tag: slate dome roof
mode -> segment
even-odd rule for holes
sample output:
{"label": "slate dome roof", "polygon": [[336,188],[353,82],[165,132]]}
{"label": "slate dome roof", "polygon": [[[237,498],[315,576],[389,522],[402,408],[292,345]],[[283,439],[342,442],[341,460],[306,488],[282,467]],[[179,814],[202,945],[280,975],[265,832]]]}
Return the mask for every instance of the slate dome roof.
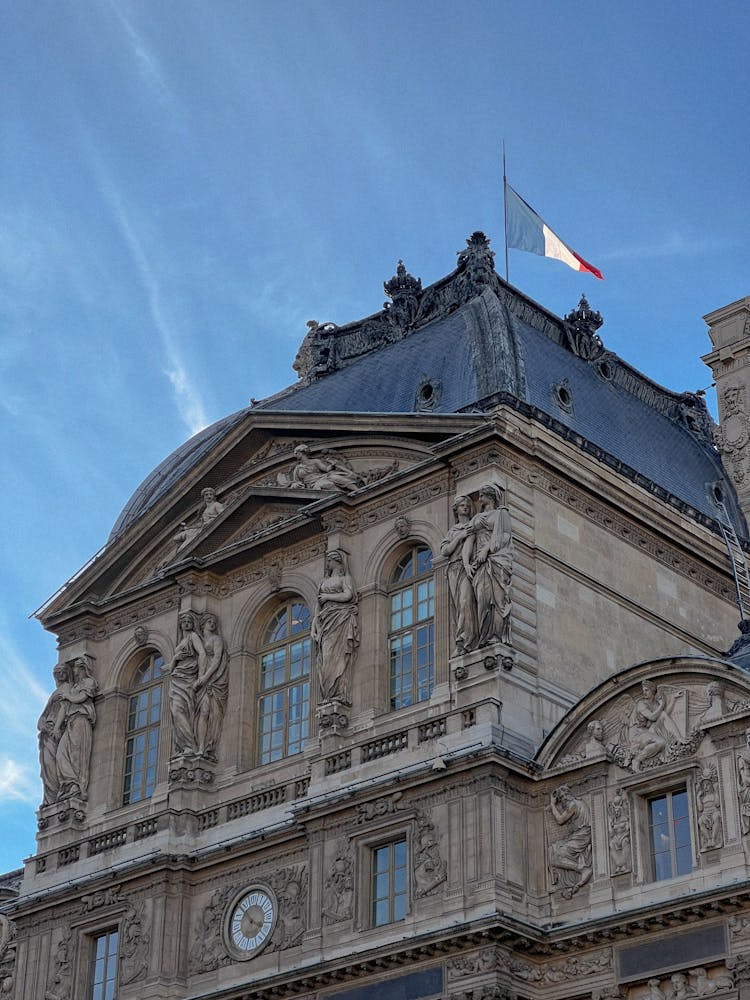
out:
{"label": "slate dome roof", "polygon": [[140,485],[122,511],[109,537],[112,541],[143,514],[226,433],[249,415],[256,412],[479,413],[502,402],[517,407],[665,499],[670,498],[690,514],[715,523],[719,513],[713,495],[718,485],[737,535],[747,540],[748,531],[729,480],[710,437],[712,423],[702,399],[690,393],[674,393],[654,383],[604,347],[597,333],[602,321],[583,298],[578,309],[561,321],[498,277],[487,238],[476,232],[468,241],[455,272],[426,289],[399,264],[398,274],[384,286],[392,300],[382,312],[343,327],[311,322],[295,363],[301,379],[285,390],[216,422],[176,449]]}

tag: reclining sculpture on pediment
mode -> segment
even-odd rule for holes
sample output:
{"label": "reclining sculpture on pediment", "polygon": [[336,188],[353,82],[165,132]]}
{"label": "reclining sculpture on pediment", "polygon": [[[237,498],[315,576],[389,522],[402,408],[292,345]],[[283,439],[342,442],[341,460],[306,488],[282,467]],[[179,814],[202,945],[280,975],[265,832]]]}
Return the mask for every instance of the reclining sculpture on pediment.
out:
{"label": "reclining sculpture on pediment", "polygon": [[312,453],[309,445],[303,443],[297,445],[293,452],[295,463],[289,472],[278,472],[275,484],[284,488],[328,492],[352,492],[364,486],[382,479],[398,470],[400,464],[395,460],[386,466],[370,468],[360,472],[356,471],[348,460],[332,449],[325,449]]}

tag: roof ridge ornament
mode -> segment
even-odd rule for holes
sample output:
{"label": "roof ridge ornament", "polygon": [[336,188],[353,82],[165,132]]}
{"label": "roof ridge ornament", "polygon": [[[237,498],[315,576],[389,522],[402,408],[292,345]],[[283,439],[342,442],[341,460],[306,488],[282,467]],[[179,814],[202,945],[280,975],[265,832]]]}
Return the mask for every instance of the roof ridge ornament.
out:
{"label": "roof ridge ornament", "polygon": [[578,306],[564,317],[564,328],[568,345],[572,352],[585,361],[594,361],[603,354],[605,350],[604,345],[597,332],[604,322],[603,318],[600,312],[591,309],[585,294],[582,293]]}
{"label": "roof ridge ornament", "polygon": [[481,294],[485,287],[493,287],[495,278],[494,258],[496,254],[490,248],[490,240],[482,231],[476,230],[466,240],[466,248],[457,252],[457,268],[459,272],[459,287],[465,301],[474,294]]}
{"label": "roof ridge ornament", "polygon": [[403,260],[399,259],[395,275],[383,284],[384,291],[391,301],[384,302],[384,309],[387,319],[397,327],[399,331],[404,332],[412,326],[418,312],[420,297],[422,293],[422,285],[421,278],[416,278],[407,272]]}

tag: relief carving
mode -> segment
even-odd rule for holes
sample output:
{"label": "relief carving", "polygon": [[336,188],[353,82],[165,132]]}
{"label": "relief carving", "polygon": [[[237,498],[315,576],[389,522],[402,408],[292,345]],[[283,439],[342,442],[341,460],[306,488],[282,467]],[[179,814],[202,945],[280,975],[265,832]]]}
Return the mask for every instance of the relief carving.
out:
{"label": "relief carving", "polygon": [[618,788],[614,797],[607,805],[608,816],[609,848],[611,871],[612,875],[631,871],[631,843],[629,803],[622,789]]}
{"label": "relief carving", "polygon": [[47,987],[43,1000],[70,1000],[71,996],[72,976],[73,969],[71,955],[73,940],[73,933],[69,932],[59,939],[53,960],[53,965],[48,980]]}
{"label": "relief carving", "polygon": [[358,612],[358,598],[355,586],[349,571],[348,554],[343,550],[333,550],[326,555],[325,574],[319,586],[317,606],[311,627],[311,635],[315,644],[320,703],[351,705],[351,674],[359,643]]}
{"label": "relief carving", "polygon": [[120,946],[120,981],[122,985],[126,985],[145,977],[148,971],[148,963],[150,948],[150,934],[143,926],[145,914],[144,903],[137,906],[131,906],[126,913],[122,924]]}
{"label": "relief carving", "polygon": [[741,825],[743,835],[747,836],[750,832],[750,727],[745,732],[746,746],[737,754],[737,778]]}
{"label": "relief carving", "polygon": [[634,994],[635,1000],[696,1000],[700,998],[712,996],[734,989],[734,978],[725,971],[720,969],[710,978],[705,967],[697,967],[685,973],[681,972],[674,973],[667,979],[652,978],[647,981],[647,988],[645,992]]}
{"label": "relief carving", "polygon": [[16,938],[16,928],[14,922],[5,915],[0,913],[0,995],[9,996],[13,994],[15,979]]}
{"label": "relief carving", "polygon": [[53,671],[56,686],[38,721],[40,767],[44,793],[42,806],[73,798],[85,801],[88,796],[93,730],[96,720],[94,700],[99,685],[91,675],[88,656],[82,656],[63,664],[57,664]]}
{"label": "relief carving", "polygon": [[218,500],[214,488],[206,487],[201,491],[202,501],[202,506],[195,522],[190,525],[186,522],[181,522],[177,531],[172,539],[174,546],[171,553],[165,561],[160,564],[158,568],[172,562],[182,550],[186,549],[225,509],[226,505]]}
{"label": "relief carving", "polygon": [[346,841],[340,841],[336,847],[336,855],[325,880],[323,891],[323,919],[325,924],[333,924],[351,919],[353,915],[353,898],[354,894],[353,863],[349,846]]}
{"label": "relief carving", "polygon": [[717,769],[715,765],[709,763],[704,766],[696,782],[696,802],[697,806],[699,842],[701,851],[714,849],[723,846],[723,831]]}
{"label": "relief carving", "polygon": [[114,886],[105,890],[92,893],[81,897],[81,901],[82,905],[81,912],[85,914],[105,906],[114,905],[123,901],[119,894],[120,886]]}
{"label": "relief carving", "polygon": [[279,914],[270,947],[277,950],[284,950],[299,944],[306,930],[305,916],[307,903],[307,869],[305,864],[282,869],[270,877],[269,881],[276,894],[279,905]]}
{"label": "relief carving", "polygon": [[193,937],[194,944],[191,949],[189,959],[190,970],[192,974],[213,971],[221,966],[229,963],[230,959],[226,952],[222,938],[222,916],[230,897],[236,890],[236,886],[232,884],[217,889],[212,895],[209,902],[202,910],[197,921]]}
{"label": "relief carving", "polygon": [[441,858],[438,838],[433,823],[425,814],[418,814],[416,818],[417,826],[417,834],[415,839],[414,866],[415,898],[422,898],[434,892],[447,878],[447,862]]}
{"label": "relief carving", "polygon": [[228,695],[228,658],[225,641],[220,634],[217,617],[211,612],[204,613],[200,619],[201,634],[197,631],[198,619],[194,611],[184,611],[179,616],[179,640],[172,661],[162,669],[170,676],[169,701],[174,737],[175,754],[215,761]]}
{"label": "relief carving", "polygon": [[750,417],[746,411],[744,387],[731,383],[725,387],[722,393],[723,406],[719,425],[714,432],[715,443],[728,466],[730,474],[734,482],[739,485],[745,480],[747,469],[747,446],[750,439]]}
{"label": "relief carving", "polygon": [[450,994],[450,1000],[517,1000],[517,995],[512,991],[503,986],[495,984],[489,985],[481,985],[469,990]]}
{"label": "relief carving", "polygon": [[612,967],[612,952],[607,949],[590,956],[571,956],[563,960],[542,965],[534,965],[511,956],[507,959],[507,968],[515,977],[531,983],[548,984],[555,984],[609,971]]}
{"label": "relief carving", "polygon": [[561,839],[549,845],[548,858],[553,889],[559,886],[563,898],[569,899],[576,893],[591,879],[593,872],[591,865],[591,820],[588,806],[580,799],[574,797],[567,785],[561,785],[550,794],[550,811],[555,821],[563,831]]}
{"label": "relief carving", "polygon": [[398,810],[399,806],[398,804],[403,795],[403,792],[397,792],[372,801],[361,803],[357,805],[357,822],[360,823],[368,822],[376,818],[394,813]]}

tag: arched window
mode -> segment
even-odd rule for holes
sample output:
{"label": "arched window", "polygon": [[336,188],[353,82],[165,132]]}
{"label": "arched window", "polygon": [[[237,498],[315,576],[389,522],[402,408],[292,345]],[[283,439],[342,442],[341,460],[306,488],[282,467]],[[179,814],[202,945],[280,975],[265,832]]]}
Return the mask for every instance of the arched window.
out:
{"label": "arched window", "polygon": [[299,753],[304,749],[309,734],[311,643],[310,631],[311,617],[308,607],[293,598],[275,612],[263,635],[263,643],[260,652],[259,739],[259,756],[261,765]]}
{"label": "arched window", "polygon": [[415,545],[400,560],[391,578],[389,595],[390,611],[389,660],[390,707],[396,710],[430,698],[434,683],[434,583],[431,551],[427,546]]}
{"label": "arched window", "polygon": [[136,671],[131,685],[128,709],[125,756],[123,804],[133,803],[151,797],[156,784],[161,714],[163,657],[155,651],[145,653]]}

